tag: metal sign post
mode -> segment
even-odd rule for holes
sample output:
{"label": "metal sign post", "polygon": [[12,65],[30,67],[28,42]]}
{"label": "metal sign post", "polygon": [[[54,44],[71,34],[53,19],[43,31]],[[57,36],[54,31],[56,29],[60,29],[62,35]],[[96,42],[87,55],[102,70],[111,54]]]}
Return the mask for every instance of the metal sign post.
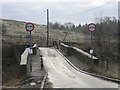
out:
{"label": "metal sign post", "polygon": [[[91,34],[91,52],[93,50],[92,45],[92,31]],[[93,63],[93,52],[89,53],[91,54],[91,57]]]}
{"label": "metal sign post", "polygon": [[[31,40],[32,42],[31,37],[31,30],[30,33],[30,54],[33,54],[32,53],[32,45]],[[30,71],[32,71],[32,62],[31,55],[30,56]]]}
{"label": "metal sign post", "polygon": [[34,29],[34,24],[32,23],[27,23],[25,27],[27,32],[29,31],[30,33],[30,44],[29,42],[30,46],[30,50],[29,48],[30,52],[29,50],[30,54],[30,71],[32,71],[32,61],[31,57],[32,51],[32,42],[31,31],[35,30]]}
{"label": "metal sign post", "polygon": [[92,42],[93,37],[92,32],[96,31],[96,25],[92,23],[91,22],[88,26],[88,29],[91,33],[91,50],[90,51],[92,62],[93,64],[93,48],[92,45],[93,47]]}

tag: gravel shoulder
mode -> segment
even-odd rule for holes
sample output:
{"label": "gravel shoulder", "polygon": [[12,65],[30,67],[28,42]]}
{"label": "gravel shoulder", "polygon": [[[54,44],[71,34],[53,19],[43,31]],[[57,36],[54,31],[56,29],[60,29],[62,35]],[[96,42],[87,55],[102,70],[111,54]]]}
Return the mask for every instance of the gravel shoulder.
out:
{"label": "gravel shoulder", "polygon": [[[45,74],[46,74],[45,68],[41,69],[40,56],[39,50],[36,51],[38,52],[34,55],[31,55],[31,58],[30,57],[29,55],[28,62],[28,68],[27,72],[28,70],[27,74],[27,78],[24,80],[23,80],[22,84],[23,82],[22,88],[40,88],[41,86],[41,84]],[[30,59],[32,60],[32,73],[30,70],[30,61],[29,63]]]}

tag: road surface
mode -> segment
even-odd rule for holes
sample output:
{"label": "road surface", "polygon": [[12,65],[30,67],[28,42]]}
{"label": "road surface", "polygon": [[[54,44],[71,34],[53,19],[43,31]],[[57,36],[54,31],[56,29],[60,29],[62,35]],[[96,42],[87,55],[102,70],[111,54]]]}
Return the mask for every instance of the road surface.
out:
{"label": "road surface", "polygon": [[50,81],[51,83],[52,81],[53,87],[54,88],[118,88],[118,84],[112,82],[97,78],[93,76],[85,74],[75,70],[66,60],[56,49],[52,48],[39,47],[40,51],[43,56],[44,64],[46,69],[48,73],[48,77]]}

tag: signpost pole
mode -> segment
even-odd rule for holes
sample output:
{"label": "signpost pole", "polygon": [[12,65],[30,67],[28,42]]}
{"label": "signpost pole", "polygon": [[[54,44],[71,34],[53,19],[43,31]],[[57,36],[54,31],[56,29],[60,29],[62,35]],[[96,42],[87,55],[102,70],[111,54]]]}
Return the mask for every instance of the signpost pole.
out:
{"label": "signpost pole", "polygon": [[[30,32],[30,53],[33,53],[31,51],[32,51],[32,47],[31,40],[32,42],[31,37],[31,30]],[[30,71],[32,71],[32,63],[31,54],[30,55]]]}
{"label": "signpost pole", "polygon": [[[92,46],[92,31],[91,34],[91,51],[93,49]],[[93,63],[93,53],[91,53],[92,65]]]}

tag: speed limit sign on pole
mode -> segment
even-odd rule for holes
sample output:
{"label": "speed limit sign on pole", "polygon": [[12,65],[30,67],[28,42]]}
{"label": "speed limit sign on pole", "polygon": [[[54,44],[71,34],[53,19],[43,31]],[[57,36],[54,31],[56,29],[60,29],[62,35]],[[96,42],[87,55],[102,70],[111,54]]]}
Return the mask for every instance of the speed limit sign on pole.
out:
{"label": "speed limit sign on pole", "polygon": [[97,31],[96,30],[96,25],[92,23],[91,22],[88,26],[88,30],[91,32]]}
{"label": "speed limit sign on pole", "polygon": [[90,51],[92,62],[94,65],[93,54],[93,50],[94,52],[92,45],[93,47],[92,42],[92,38],[93,40],[92,35],[92,34],[95,30],[96,32],[96,25],[92,23],[91,22],[88,26],[88,31],[92,32],[91,33],[91,47]]}
{"label": "speed limit sign on pole", "polygon": [[26,27],[25,25],[26,31],[30,31],[30,32],[34,30],[34,24],[32,23],[26,23]]}
{"label": "speed limit sign on pole", "polygon": [[30,41],[29,39],[30,47],[30,71],[32,71],[32,60],[31,56],[32,52],[32,42],[31,31],[35,30],[34,29],[34,24],[32,23],[26,23],[25,27],[28,35],[28,30],[30,33]]}

